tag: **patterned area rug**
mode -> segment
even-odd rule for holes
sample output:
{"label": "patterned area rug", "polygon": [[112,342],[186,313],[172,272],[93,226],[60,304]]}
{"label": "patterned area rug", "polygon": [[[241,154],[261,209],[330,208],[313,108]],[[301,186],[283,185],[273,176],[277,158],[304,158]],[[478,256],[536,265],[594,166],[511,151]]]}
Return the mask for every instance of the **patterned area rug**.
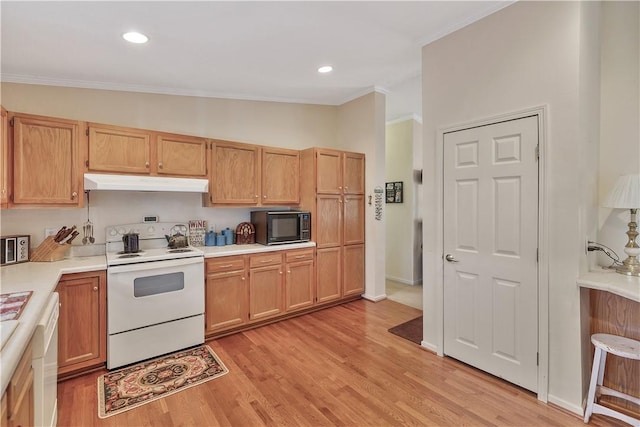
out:
{"label": "patterned area rug", "polygon": [[388,332],[399,336],[420,345],[422,341],[423,337],[423,316],[421,316],[416,318],[389,329]]}
{"label": "patterned area rug", "polygon": [[98,394],[98,417],[105,418],[123,412],[227,374],[228,370],[209,346],[204,345],[185,350],[110,372],[99,377],[97,386]]}

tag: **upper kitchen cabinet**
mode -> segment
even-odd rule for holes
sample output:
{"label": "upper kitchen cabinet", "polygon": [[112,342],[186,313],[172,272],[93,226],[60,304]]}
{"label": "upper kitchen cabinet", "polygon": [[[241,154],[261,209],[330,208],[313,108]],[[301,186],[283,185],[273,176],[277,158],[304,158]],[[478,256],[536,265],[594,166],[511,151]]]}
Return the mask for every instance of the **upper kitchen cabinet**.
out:
{"label": "upper kitchen cabinet", "polygon": [[168,175],[207,178],[207,158],[206,154],[207,142],[204,138],[195,137],[162,133],[156,135],[157,157],[157,173],[160,175]]}
{"label": "upper kitchen cabinet", "polygon": [[207,141],[203,138],[165,133],[160,133],[146,130],[90,123],[88,129],[88,170],[94,172],[107,172],[128,174],[162,175],[184,177],[197,177],[201,178],[207,176],[207,162],[206,149]]}
{"label": "upper kitchen cabinet", "polygon": [[148,131],[121,127],[90,123],[88,127],[88,170],[96,172],[110,172],[132,174],[149,174],[151,170],[151,147],[152,133]]}
{"label": "upper kitchen cabinet", "polygon": [[317,193],[326,194],[364,194],[364,154],[317,148],[314,152],[317,170],[316,181],[316,189]]}
{"label": "upper kitchen cabinet", "polygon": [[14,113],[10,113],[9,122],[13,130],[9,132],[10,140],[9,145],[13,150],[13,191],[9,198],[9,204],[13,206],[34,205],[59,206],[82,206],[83,198],[78,196],[82,191],[82,172],[79,166],[80,150],[79,132],[80,122],[76,121]]}
{"label": "upper kitchen cabinet", "polygon": [[262,147],[262,205],[295,205],[299,204],[300,198],[299,179],[300,167],[300,151],[292,150]]}
{"label": "upper kitchen cabinet", "polygon": [[260,171],[260,152],[259,147],[251,145],[213,139],[211,147],[211,170],[209,202],[212,204],[257,206],[260,200],[260,187],[259,183]]}
{"label": "upper kitchen cabinet", "polygon": [[9,184],[8,179],[9,175],[8,172],[8,117],[7,112],[4,108],[0,107],[0,207],[6,208],[8,203]]}

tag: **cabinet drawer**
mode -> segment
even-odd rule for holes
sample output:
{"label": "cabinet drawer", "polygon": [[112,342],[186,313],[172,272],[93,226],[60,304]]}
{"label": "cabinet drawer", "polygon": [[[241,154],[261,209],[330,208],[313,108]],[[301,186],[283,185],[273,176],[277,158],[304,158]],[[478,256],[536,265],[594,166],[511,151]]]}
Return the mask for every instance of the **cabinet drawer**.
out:
{"label": "cabinet drawer", "polygon": [[206,270],[207,274],[222,272],[241,270],[245,269],[244,264],[244,256],[233,256],[231,257],[224,257],[208,259],[206,261]]}
{"label": "cabinet drawer", "polygon": [[29,386],[29,380],[32,369],[32,345],[29,344],[16,368],[16,369],[10,381],[7,394],[8,400],[8,405],[10,413],[12,414],[18,402],[19,398],[23,393],[23,389]]}
{"label": "cabinet drawer", "polygon": [[250,268],[255,268],[269,265],[282,264],[282,254],[278,252],[269,253],[260,255],[254,255],[250,257]]}
{"label": "cabinet drawer", "polygon": [[308,249],[310,250],[290,251],[286,253],[286,262],[288,263],[300,261],[313,260],[313,249]]}

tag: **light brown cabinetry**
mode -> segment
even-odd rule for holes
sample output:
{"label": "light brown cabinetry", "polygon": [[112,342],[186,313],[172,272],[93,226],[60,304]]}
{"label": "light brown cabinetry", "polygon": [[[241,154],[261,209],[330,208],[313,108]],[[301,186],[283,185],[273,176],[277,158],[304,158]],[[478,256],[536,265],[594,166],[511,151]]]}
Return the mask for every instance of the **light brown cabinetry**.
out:
{"label": "light brown cabinetry", "polygon": [[8,179],[9,176],[8,171],[8,117],[7,112],[4,108],[0,107],[0,208],[6,208],[8,203],[9,184]]}
{"label": "light brown cabinetry", "polygon": [[231,256],[225,257],[206,259],[205,318],[205,333],[208,334],[243,325],[248,319],[248,288],[246,279],[245,256]]}
{"label": "light brown cabinetry", "polygon": [[32,358],[32,348],[30,343],[22,356],[8,385],[6,394],[2,397],[2,426],[6,425],[10,427],[27,426],[34,426],[34,396]]}
{"label": "light brown cabinetry", "polygon": [[58,283],[56,290],[59,294],[60,304],[58,358],[58,375],[63,377],[104,364],[106,360],[106,276],[104,270],[95,272],[79,273],[63,275]]}
{"label": "light brown cabinetry", "polygon": [[364,248],[365,236],[364,169],[365,159],[363,154],[316,148],[312,148],[303,151],[301,155],[301,208],[312,212],[312,238],[316,243],[316,276],[317,302],[321,303],[361,294],[364,290]]}
{"label": "light brown cabinetry", "polygon": [[278,315],[283,312],[283,285],[282,252],[272,252],[267,254],[253,255],[249,257],[250,268],[249,273],[249,317],[250,321],[260,320]]}
{"label": "light brown cabinetry", "polygon": [[300,160],[298,151],[293,150],[264,147],[228,141],[211,140],[211,164],[210,191],[208,205],[272,206],[279,205],[297,205],[299,201],[299,174]]}
{"label": "light brown cabinetry", "polygon": [[207,141],[203,138],[155,132],[147,130],[90,123],[88,127],[88,158],[87,169],[92,172],[103,172],[127,174],[162,175],[184,177],[194,177],[207,178],[207,158],[206,151]]}
{"label": "light brown cabinetry", "polygon": [[14,113],[10,113],[9,120],[12,127],[9,144],[12,148],[13,160],[13,190],[9,201],[10,205],[82,206],[83,198],[79,196],[82,191],[82,172],[79,166],[80,157],[79,122],[75,121]]}
{"label": "light brown cabinetry", "polygon": [[286,251],[285,256],[285,311],[290,312],[310,307],[314,304],[314,278],[315,274],[314,267],[314,256],[313,249],[298,250]]}

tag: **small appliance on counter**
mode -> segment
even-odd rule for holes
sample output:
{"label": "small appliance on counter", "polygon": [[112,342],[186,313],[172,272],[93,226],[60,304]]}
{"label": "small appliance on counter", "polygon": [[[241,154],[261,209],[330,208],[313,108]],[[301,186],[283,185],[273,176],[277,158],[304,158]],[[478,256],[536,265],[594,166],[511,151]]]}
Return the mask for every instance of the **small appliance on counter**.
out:
{"label": "small appliance on counter", "polygon": [[251,214],[251,222],[255,228],[255,242],[265,245],[268,245],[305,242],[310,240],[311,234],[311,220],[309,212],[297,211],[253,211]]}
{"label": "small appliance on counter", "polygon": [[25,262],[29,261],[29,249],[30,235],[14,235],[12,236],[2,236],[0,239],[1,250],[0,259],[0,264],[3,265]]}

